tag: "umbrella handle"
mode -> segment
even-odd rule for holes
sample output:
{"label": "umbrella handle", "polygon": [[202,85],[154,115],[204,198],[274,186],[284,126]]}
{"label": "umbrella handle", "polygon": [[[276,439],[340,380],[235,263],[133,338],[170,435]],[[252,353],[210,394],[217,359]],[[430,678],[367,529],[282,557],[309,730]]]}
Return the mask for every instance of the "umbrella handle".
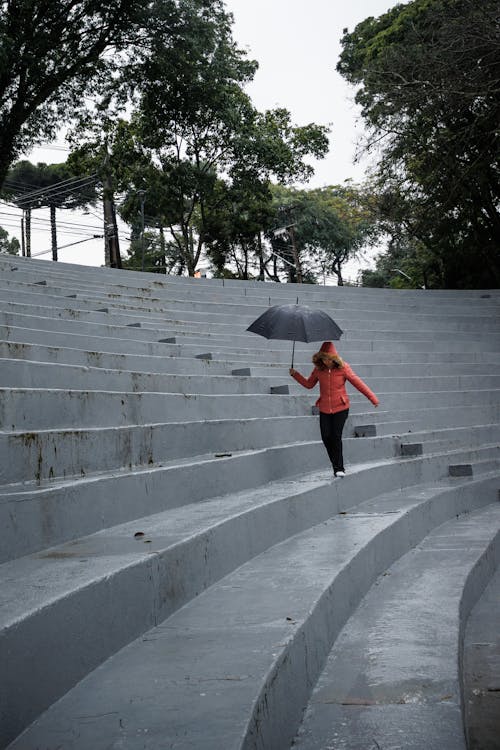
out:
{"label": "umbrella handle", "polygon": [[295,339],[293,342],[292,357],[292,361],[291,366],[293,369],[294,361],[294,357],[295,343]]}

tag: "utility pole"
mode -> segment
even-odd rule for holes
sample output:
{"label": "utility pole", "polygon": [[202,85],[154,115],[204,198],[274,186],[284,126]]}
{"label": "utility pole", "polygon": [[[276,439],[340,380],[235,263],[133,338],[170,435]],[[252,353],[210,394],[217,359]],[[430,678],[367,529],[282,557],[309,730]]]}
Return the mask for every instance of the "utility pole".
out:
{"label": "utility pole", "polygon": [[52,260],[57,262],[58,258],[57,238],[56,223],[56,208],[54,204],[50,204],[50,213],[51,235]]}
{"label": "utility pole", "polygon": [[26,257],[31,257],[31,209],[27,207],[25,214],[25,220],[26,242]]}
{"label": "utility pole", "polygon": [[113,197],[113,190],[110,166],[109,161],[109,154],[106,147],[103,169],[103,202],[104,224],[105,260],[105,266],[115,268],[122,268],[116,219],[116,214]]}
{"label": "utility pole", "polygon": [[22,257],[26,257],[25,235],[25,226],[24,209],[22,214],[21,221],[21,247]]}

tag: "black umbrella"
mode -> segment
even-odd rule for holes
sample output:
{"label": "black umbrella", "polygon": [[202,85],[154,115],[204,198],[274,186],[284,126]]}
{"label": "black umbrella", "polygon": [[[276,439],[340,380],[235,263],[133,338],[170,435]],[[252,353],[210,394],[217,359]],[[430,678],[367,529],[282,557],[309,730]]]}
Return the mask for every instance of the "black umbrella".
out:
{"label": "black umbrella", "polygon": [[338,340],[343,332],[328,314],[320,310],[297,304],[272,306],[267,310],[249,326],[247,330],[269,339],[290,340],[294,342],[292,353],[292,368],[294,355],[295,341],[310,342],[324,340]]}

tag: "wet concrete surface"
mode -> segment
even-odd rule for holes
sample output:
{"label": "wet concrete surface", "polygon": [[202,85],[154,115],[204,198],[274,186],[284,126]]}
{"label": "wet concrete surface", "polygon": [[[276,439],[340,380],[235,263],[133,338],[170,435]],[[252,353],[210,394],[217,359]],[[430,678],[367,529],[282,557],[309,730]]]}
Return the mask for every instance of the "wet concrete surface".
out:
{"label": "wet concrete surface", "polygon": [[[405,555],[380,577],[345,626],[336,642],[314,692],[293,745],[301,750],[435,750],[466,750],[462,719],[458,654],[460,635],[459,607],[466,580],[483,554],[488,537],[494,539],[500,518],[499,506],[493,505],[487,510],[465,515],[439,526],[419,545]],[[498,744],[490,747],[477,744],[474,750],[493,750]],[[493,700],[487,710],[493,710]]]}
{"label": "wet concrete surface", "polygon": [[472,611],[465,631],[463,672],[464,680],[464,698],[465,716],[468,744],[468,750],[500,750],[500,569],[495,575]]}

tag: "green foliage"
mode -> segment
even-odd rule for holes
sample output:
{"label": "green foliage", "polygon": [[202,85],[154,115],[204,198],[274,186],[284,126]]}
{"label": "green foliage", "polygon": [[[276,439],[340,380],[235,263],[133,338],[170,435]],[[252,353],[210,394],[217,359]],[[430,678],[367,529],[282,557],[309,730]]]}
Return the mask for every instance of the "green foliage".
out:
{"label": "green foliage", "polygon": [[[28,210],[46,207],[50,207],[51,235],[54,260],[57,260],[57,241],[56,208],[82,208],[94,203],[97,197],[95,183],[86,179],[78,179],[72,171],[68,163],[47,164],[43,163],[33,164],[26,159],[17,163],[9,170],[1,192],[2,196],[16,203],[19,208]],[[31,244],[30,231],[30,222],[26,222],[26,243]]]}
{"label": "green foliage", "polygon": [[2,227],[0,227],[0,253],[14,255],[19,255],[20,248],[20,244],[17,238],[13,237],[9,239],[9,235],[7,231]]}
{"label": "green foliage", "polygon": [[[165,237],[162,231],[158,233],[147,229],[144,234],[144,268],[147,272],[164,274],[171,273],[174,269],[178,260],[175,244],[165,242]],[[142,257],[143,253],[143,242],[140,228],[136,227],[133,231],[132,241],[128,250],[128,258],[122,261],[122,268],[132,270],[142,270],[143,261]]]}
{"label": "green foliage", "polygon": [[271,198],[267,186],[271,177],[283,182],[307,179],[313,171],[305,159],[311,155],[320,158],[326,154],[328,147],[327,128],[318,125],[294,126],[288,110],[282,109],[261,113],[256,110],[244,88],[254,75],[257,65],[233,42],[231,29],[232,19],[219,0],[183,0],[174,5],[158,0],[151,11],[150,34],[143,53],[138,53],[129,77],[134,89],[133,107],[129,120],[112,118],[107,110],[97,118],[83,123],[77,135],[87,134],[87,143],[72,154],[72,161],[81,168],[96,169],[104,149],[108,149],[115,186],[127,194],[119,209],[122,217],[133,223],[139,211],[138,191],[145,190],[145,213],[147,220],[167,228],[177,251],[177,267],[194,274],[203,252],[207,252],[215,268],[220,272],[228,257],[238,266],[240,249],[246,257],[240,270],[244,277],[247,272],[249,253],[259,247],[259,232],[265,230]]}
{"label": "green foliage", "polygon": [[361,270],[362,286],[375,287],[410,288],[437,288],[442,287],[443,270],[437,258],[419,241],[402,237],[397,240],[390,241],[387,251],[378,255],[375,260],[375,270],[365,269]]}
{"label": "green foliage", "polygon": [[272,189],[277,210],[277,221],[283,227],[293,225],[293,238],[290,231],[279,239],[273,241],[273,246],[279,254],[291,260],[290,242],[294,239],[299,253],[304,272],[312,279],[332,274],[336,274],[339,285],[343,284],[342,268],[345,263],[356,256],[363,246],[375,238],[377,234],[377,227],[371,197],[368,192],[353,185],[346,186],[332,186],[310,190],[287,189],[277,186]]}
{"label": "green foliage", "polygon": [[259,265],[258,279],[264,280],[266,271],[261,233],[269,229],[275,223],[275,211],[272,201],[272,195],[267,183],[250,181],[229,185],[224,180],[219,180],[214,191],[212,204],[206,214],[205,229],[206,252],[216,276],[225,277],[228,263],[236,268],[236,273],[230,272],[238,278],[249,279],[251,275],[250,267],[253,263],[253,259],[257,258]]}
{"label": "green foliage", "polygon": [[366,148],[379,151],[379,165],[376,174],[381,216],[394,238],[405,233],[407,246],[416,241],[426,247],[441,271],[436,283],[450,287],[477,286],[497,286],[500,282],[500,175],[498,157],[498,123],[500,119],[500,42],[498,32],[498,3],[494,0],[414,0],[404,5],[397,5],[378,19],[368,18],[342,38],[343,51],[337,66],[342,75],[357,88],[356,99],[371,130]]}
{"label": "green foliage", "polygon": [[[78,176],[68,163],[47,164],[43,163],[33,164],[27,160],[23,160],[14,164],[8,172],[2,194],[15,200],[19,200],[21,205],[33,208],[52,206],[64,208],[80,208],[95,202],[97,198],[95,185],[87,185],[73,189],[68,186],[69,181]],[[24,194],[36,191],[37,195],[27,202],[23,201]],[[44,188],[48,189],[46,193],[42,192]]]}
{"label": "green foliage", "polygon": [[[16,164],[8,179],[48,189],[69,174],[97,174],[108,199],[116,191],[124,195],[118,213],[132,225],[133,238],[128,265],[142,265],[143,244],[146,264],[193,275],[203,253],[219,273],[235,265],[237,273],[245,278],[257,256],[260,279],[266,272],[264,232],[268,231],[276,217],[269,185],[271,179],[283,184],[307,180],[313,172],[308,157],[322,158],[328,150],[328,128],[318,125],[295,125],[286,109],[258,112],[245,91],[258,66],[232,39],[232,19],[221,0],[152,0],[148,2],[65,0],[59,4],[22,0],[19,4],[19,30],[14,28],[11,4],[3,4],[0,19],[0,58],[4,63],[5,106],[0,111],[5,126],[3,146],[7,165],[19,150],[51,135],[62,122],[73,118],[72,142],[74,147],[65,166]],[[7,69],[10,51],[30,27],[33,32],[15,71]],[[63,206],[71,205],[72,196],[40,193],[38,205]],[[23,108],[29,91],[32,107],[18,120],[12,117],[17,95]],[[140,191],[144,191],[144,238],[142,232]],[[30,85],[21,91],[20,82],[25,75]],[[97,194],[85,195],[85,202],[95,202]],[[92,97],[90,107],[83,95]],[[161,234],[168,231],[168,242]]]}
{"label": "green foliage", "polygon": [[133,0],[17,0],[0,4],[0,185],[16,156],[34,145],[54,136],[61,125],[85,107],[84,95],[98,95],[112,81],[120,59],[120,51],[140,42],[144,19],[143,13],[149,2]]}

